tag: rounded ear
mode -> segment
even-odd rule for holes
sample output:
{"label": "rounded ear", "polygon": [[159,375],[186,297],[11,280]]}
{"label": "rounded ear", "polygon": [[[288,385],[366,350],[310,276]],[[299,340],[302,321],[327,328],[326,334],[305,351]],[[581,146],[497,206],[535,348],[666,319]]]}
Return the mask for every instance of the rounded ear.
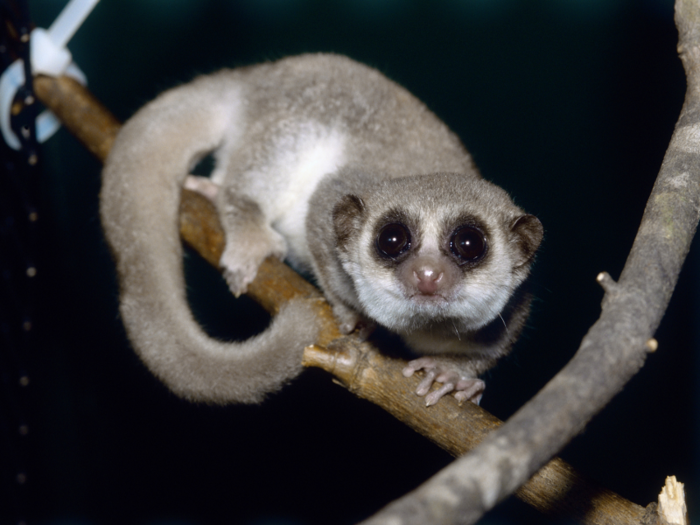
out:
{"label": "rounded ear", "polygon": [[514,267],[517,268],[530,262],[538,248],[542,240],[544,232],[543,227],[538,218],[532,215],[524,215],[519,217],[512,222],[510,227],[511,241],[511,245],[517,247],[517,252],[514,259]]}
{"label": "rounded ear", "polygon": [[347,194],[342,197],[336,204],[333,209],[332,217],[334,230],[337,244],[341,249],[345,247],[352,235],[359,230],[362,216],[365,210],[365,205],[361,198],[355,195]]}

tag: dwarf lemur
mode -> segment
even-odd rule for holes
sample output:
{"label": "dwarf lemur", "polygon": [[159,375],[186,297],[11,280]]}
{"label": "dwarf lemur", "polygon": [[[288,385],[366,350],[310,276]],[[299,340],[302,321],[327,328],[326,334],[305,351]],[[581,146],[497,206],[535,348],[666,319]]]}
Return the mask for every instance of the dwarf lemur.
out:
{"label": "dwarf lemur", "polygon": [[233,294],[244,293],[263,259],[273,254],[316,279],[345,333],[361,328],[365,334],[378,324],[398,334],[418,357],[405,368],[405,376],[423,368],[427,374],[416,392],[425,396],[435,380],[444,385],[427,396],[428,405],[454,389],[457,398],[479,401],[484,383],[476,377],[509,351],[530,309],[527,295],[519,291],[544,233],[540,221],[515,205],[504,190],[482,179],[459,139],[414,96],[373,69],[336,54],[309,54],[207,75],[165,92],[135,114],[121,129],[105,165],[100,199],[102,224],[115,257],[120,281],[120,312],[131,343],[146,365],[176,393],[194,401],[256,403],[300,372],[301,350],[316,339],[317,327],[308,308],[294,300],[281,310],[265,333],[241,343],[221,342],[206,335],[192,316],[186,299],[178,225],[179,196],[192,167],[211,152],[217,161],[209,183],[189,178],[192,188],[203,188],[215,201],[227,240],[219,265]]}

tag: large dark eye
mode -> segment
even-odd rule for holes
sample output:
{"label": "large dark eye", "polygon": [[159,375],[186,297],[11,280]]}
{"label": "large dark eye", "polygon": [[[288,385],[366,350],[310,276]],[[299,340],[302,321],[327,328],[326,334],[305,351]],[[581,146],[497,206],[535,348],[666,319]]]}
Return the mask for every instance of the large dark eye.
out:
{"label": "large dark eye", "polygon": [[391,258],[395,258],[399,256],[410,248],[411,240],[410,233],[407,227],[402,224],[397,223],[393,223],[382,227],[377,237],[376,245],[380,255]]}
{"label": "large dark eye", "polygon": [[469,226],[462,226],[454,232],[450,240],[450,248],[453,254],[461,260],[465,262],[474,262],[481,258],[486,253],[486,242],[483,233],[475,227]]}

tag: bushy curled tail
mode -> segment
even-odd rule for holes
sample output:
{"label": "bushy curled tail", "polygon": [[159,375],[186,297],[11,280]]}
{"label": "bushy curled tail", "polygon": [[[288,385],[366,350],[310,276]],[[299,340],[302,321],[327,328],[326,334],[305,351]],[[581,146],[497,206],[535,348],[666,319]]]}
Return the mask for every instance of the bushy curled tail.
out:
{"label": "bushy curled tail", "polygon": [[294,300],[284,306],[264,332],[243,342],[227,343],[210,338],[199,329],[189,310],[171,313],[184,318],[165,324],[162,317],[143,315],[143,305],[124,296],[121,306],[121,311],[127,331],[135,349],[149,369],[176,394],[188,400],[219,404],[234,403],[259,403],[267,394],[277,391],[302,371],[301,361],[304,347],[316,341],[318,326],[313,308],[302,300]]}
{"label": "bushy curled tail", "polygon": [[216,403],[255,403],[299,373],[303,347],[315,341],[317,329],[312,310],[301,301],[293,301],[282,310],[265,333],[241,343],[227,343],[210,338],[194,320],[186,299],[178,216],[181,190],[188,172],[196,161],[219,146],[226,134],[244,118],[241,88],[234,74],[224,72],[201,79],[166,92],[144,107],[126,123],[118,135],[103,170],[100,211],[105,236],[113,251],[120,283],[120,311],[132,346],[150,370],[177,394],[192,400]]}

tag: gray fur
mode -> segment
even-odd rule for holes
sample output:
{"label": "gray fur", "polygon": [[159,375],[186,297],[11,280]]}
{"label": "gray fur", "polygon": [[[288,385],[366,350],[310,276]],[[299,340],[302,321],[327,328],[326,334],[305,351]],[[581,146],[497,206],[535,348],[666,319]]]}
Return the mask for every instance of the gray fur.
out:
{"label": "gray fur", "polygon": [[[104,168],[100,211],[106,235],[115,255],[121,286],[121,314],[133,346],[150,369],[175,392],[191,399],[218,402],[256,402],[299,372],[300,351],[314,340],[318,329],[299,302],[288,305],[263,335],[242,343],[223,343],[207,337],[191,316],[185,297],[177,216],[180,191],[189,170],[201,157],[214,150],[217,163],[211,180],[220,187],[215,199],[228,241],[220,263],[233,294],[243,293],[263,259],[271,254],[284,257],[299,270],[314,273],[345,331],[378,323],[400,334],[411,348],[421,354],[449,354],[445,361],[463,377],[475,377],[509,350],[527,315],[528,300],[518,292],[543,233],[539,221],[516,207],[503,190],[483,180],[456,136],[417,99],[376,71],[342,56],[318,54],[293,57],[275,62],[208,75],[160,95],[124,125]],[[374,237],[377,225],[389,213],[397,213],[413,223],[416,244],[405,263],[388,263],[377,257]],[[445,244],[448,226],[463,216],[475,221],[487,231],[488,253],[478,265],[457,265]],[[440,269],[442,301],[404,296],[417,267],[427,261]],[[478,301],[466,297],[474,290]]]}

